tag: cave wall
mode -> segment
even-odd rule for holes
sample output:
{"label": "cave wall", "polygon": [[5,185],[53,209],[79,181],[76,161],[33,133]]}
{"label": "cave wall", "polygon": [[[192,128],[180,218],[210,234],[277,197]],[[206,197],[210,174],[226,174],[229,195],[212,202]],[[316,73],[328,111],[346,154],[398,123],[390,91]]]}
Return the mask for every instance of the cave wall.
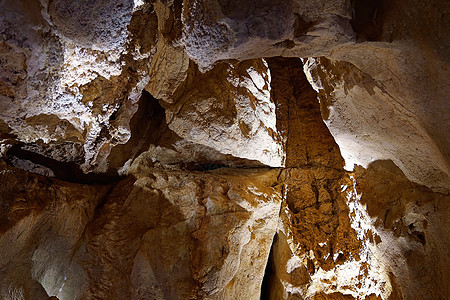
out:
{"label": "cave wall", "polygon": [[18,0],[0,2],[0,254],[0,295],[2,299],[256,299],[445,299],[449,297],[450,183],[449,56],[450,5],[445,1],[272,1],[191,0],[117,1]]}

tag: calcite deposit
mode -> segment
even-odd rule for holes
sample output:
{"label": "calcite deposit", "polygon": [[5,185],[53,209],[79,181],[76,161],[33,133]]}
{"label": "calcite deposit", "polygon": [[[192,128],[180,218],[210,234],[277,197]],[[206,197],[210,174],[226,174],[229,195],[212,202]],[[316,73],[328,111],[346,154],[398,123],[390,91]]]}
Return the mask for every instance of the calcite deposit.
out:
{"label": "calcite deposit", "polygon": [[370,299],[397,300],[450,298],[450,106],[447,98],[450,91],[450,5],[448,1],[291,0],[287,1],[183,0],[121,0],[117,1],[19,0],[0,2],[0,298],[9,300],[76,299],[256,299]]}

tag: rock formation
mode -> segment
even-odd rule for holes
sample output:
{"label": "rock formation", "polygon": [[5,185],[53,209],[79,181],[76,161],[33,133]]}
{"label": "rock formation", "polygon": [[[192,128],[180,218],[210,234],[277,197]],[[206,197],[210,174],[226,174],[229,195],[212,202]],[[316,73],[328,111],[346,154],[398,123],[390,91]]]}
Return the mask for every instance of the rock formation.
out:
{"label": "rock formation", "polygon": [[450,106],[447,100],[450,89],[450,34],[450,4],[445,1],[347,1],[341,1],[123,0],[117,1],[21,0],[0,2],[0,299],[331,299],[448,299],[450,295],[450,207]]}

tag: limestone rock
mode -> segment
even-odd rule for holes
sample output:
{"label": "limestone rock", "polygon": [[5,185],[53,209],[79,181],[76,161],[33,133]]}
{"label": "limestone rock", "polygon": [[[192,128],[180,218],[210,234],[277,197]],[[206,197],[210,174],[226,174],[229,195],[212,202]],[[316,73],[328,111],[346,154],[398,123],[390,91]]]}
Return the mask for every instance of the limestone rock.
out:
{"label": "limestone rock", "polygon": [[171,103],[174,101],[173,96],[180,85],[182,85],[186,78],[189,65],[189,58],[182,46],[176,45],[176,41],[181,37],[181,7],[178,2],[173,3],[170,5],[158,1],[153,5],[158,19],[158,29],[159,35],[157,49],[149,70],[150,80],[145,89],[156,99]]}
{"label": "limestone rock", "polygon": [[[157,295],[165,299],[181,298],[228,299],[235,298],[258,299],[265,267],[269,253],[272,239],[276,229],[280,202],[280,194],[272,188],[267,188],[267,184],[275,181],[277,172],[269,171],[251,172],[215,172],[207,174],[192,174],[180,172],[170,172],[162,177],[155,172],[156,180],[151,180],[147,177],[139,178],[135,185],[145,190],[157,191],[161,198],[159,207],[168,207],[161,212],[158,224],[144,234],[133,268],[132,281],[137,288],[134,292],[135,297],[151,298]],[[253,176],[251,182],[243,183],[248,175]]]}
{"label": "limestone rock", "polygon": [[48,5],[48,15],[52,24],[56,27],[58,32],[66,38],[70,39],[73,43],[89,49],[108,51],[123,46],[126,42],[127,35],[126,30],[131,19],[134,6],[132,1],[120,0],[122,1],[110,1],[106,0],[86,3],[60,0],[42,2]]}
{"label": "limestone rock", "polygon": [[[2,64],[2,77],[8,78],[3,84],[0,105],[2,112],[2,120],[8,124],[11,133],[16,135],[17,140],[29,146],[42,155],[47,155],[46,148],[56,148],[68,140],[75,146],[76,152],[68,153],[61,147],[60,153],[50,157],[57,160],[61,156],[83,166],[85,171],[107,171],[108,165],[105,160],[113,146],[124,143],[130,138],[129,122],[141,93],[148,81],[145,72],[157,34],[156,22],[151,26],[156,17],[147,5],[137,10],[131,1],[114,2],[113,9],[107,1],[92,3],[87,6],[78,2],[66,1],[32,1],[32,6],[27,5],[26,1],[16,1],[12,3],[2,3],[1,17],[2,27],[2,54],[7,57],[6,64]],[[147,33],[138,36],[136,22],[141,26],[151,25]]]}
{"label": "limestone rock", "polygon": [[435,1],[429,6],[420,1],[398,1],[394,2],[370,1],[355,1],[352,25],[357,37],[357,43],[352,45],[343,45],[325,58],[315,55],[305,65],[305,72],[309,74],[310,81],[318,92],[326,123],[340,148],[349,168],[355,163],[365,166],[376,160],[390,159],[403,171],[410,180],[427,186],[435,190],[448,193],[450,184],[450,147],[448,133],[450,128],[449,109],[447,98],[449,84],[448,65],[450,38],[439,29],[449,25],[450,21],[447,15],[450,9],[449,3],[444,1]]}
{"label": "limestone rock", "polygon": [[285,157],[280,135],[277,130],[276,125],[275,105],[270,96],[270,84],[271,76],[267,64],[263,59],[234,64],[223,63],[204,74],[196,70],[189,74],[181,96],[175,100],[174,105],[166,105],[166,116],[168,127],[181,137],[190,142],[210,147],[223,154],[230,154],[235,157],[259,161],[264,164],[273,167],[283,166]]}
{"label": "limestone rock", "polygon": [[201,70],[208,70],[216,61],[231,59],[238,59],[243,60],[262,57],[284,56],[301,57],[313,56],[319,53],[326,53],[339,45],[353,42],[355,37],[350,23],[351,13],[350,1],[259,1],[247,1],[245,5],[237,1],[209,0],[185,0],[184,4],[183,17],[183,35],[182,42],[188,54],[199,66]]}
{"label": "limestone rock", "polygon": [[[130,176],[113,187],[66,184],[2,166],[2,197],[1,250],[3,254],[0,267],[7,272],[0,281],[2,298],[37,299],[55,295],[60,299],[81,299],[86,297],[115,298],[158,298],[165,299],[201,297],[211,299],[224,299],[235,298],[258,299],[265,268],[277,222],[281,199],[277,184],[278,170],[241,171],[235,170],[202,173],[140,168],[136,178]],[[15,190],[24,191],[14,195]],[[16,247],[9,247],[12,242]]]}
{"label": "limestone rock", "polygon": [[[398,69],[408,66],[412,74],[427,74],[427,66],[416,62],[397,67],[392,59],[396,56],[399,61],[404,54],[395,55],[395,50],[385,50],[377,49],[379,57],[376,61],[385,67],[384,73],[375,73],[372,67],[365,65],[366,73],[351,63],[326,59],[327,58],[309,59],[305,65],[305,71],[318,92],[325,121],[340,147],[348,167],[352,169],[354,164],[366,166],[371,162],[380,159],[392,159],[411,180],[428,186],[440,191],[446,191],[450,185],[450,164],[447,144],[448,138],[443,135],[450,123],[447,116],[448,106],[441,102],[442,96],[438,95],[439,89],[416,88],[424,82],[420,79],[415,80]],[[422,101],[431,97],[436,99],[435,103],[425,106]],[[444,77],[438,77],[434,85],[442,85],[445,81]],[[436,121],[427,121],[433,117]]]}
{"label": "limestone rock", "polygon": [[372,244],[373,255],[379,257],[396,279],[398,294],[404,295],[398,299],[422,298],[439,299],[449,297],[450,287],[446,279],[449,275],[449,260],[448,255],[450,238],[449,225],[449,196],[434,192],[428,188],[409,181],[400,169],[390,161],[378,161],[371,164],[368,169],[356,168],[356,188],[361,194],[361,203],[367,206],[367,213],[372,219],[372,229],[367,230],[369,240]]}
{"label": "limestone rock", "polygon": [[368,279],[367,283],[356,287],[355,282],[360,281],[355,270],[362,272],[367,269],[361,259],[362,242],[353,226],[345,187],[351,180],[343,169],[343,161],[337,146],[322,120],[319,104],[316,100],[317,95],[308,83],[304,74],[298,70],[302,67],[300,59],[286,59],[279,58],[268,60],[273,76],[272,94],[277,104],[280,120],[281,132],[287,132],[287,168],[283,171],[281,179],[284,184],[283,195],[284,200],[280,214],[280,223],[273,247],[271,262],[273,271],[268,282],[270,287],[268,292],[271,299],[315,298],[328,297],[334,293],[341,293],[354,296],[371,293],[366,287],[372,285],[377,293],[382,284],[389,284],[389,279],[379,282]]}
{"label": "limestone rock", "polygon": [[59,181],[28,173],[23,171],[8,167],[1,163],[0,180],[1,189],[0,224],[0,268],[2,275],[0,281],[0,297],[4,299],[45,299],[50,295],[56,295],[61,288],[65,289],[69,298],[75,299],[87,278],[79,265],[72,260],[78,241],[82,238],[84,229],[94,216],[96,208],[108,191],[108,186],[90,186]]}
{"label": "limestone rock", "polygon": [[286,154],[286,167],[299,167],[307,165],[319,165],[342,169],[344,162],[341,156],[339,147],[336,144],[333,137],[324,123],[320,114],[320,108],[317,98],[317,94],[311,87],[305,75],[302,71],[302,63],[300,59],[280,58],[270,58],[268,62],[272,77],[271,84],[271,96],[276,105],[277,125],[277,129],[281,137]]}
{"label": "limestone rock", "polygon": [[450,27],[449,1],[291,0],[287,1],[163,0],[110,1],[22,0],[0,1],[0,299],[416,299],[449,299],[449,258],[450,124],[448,116],[450,37],[444,29]]}

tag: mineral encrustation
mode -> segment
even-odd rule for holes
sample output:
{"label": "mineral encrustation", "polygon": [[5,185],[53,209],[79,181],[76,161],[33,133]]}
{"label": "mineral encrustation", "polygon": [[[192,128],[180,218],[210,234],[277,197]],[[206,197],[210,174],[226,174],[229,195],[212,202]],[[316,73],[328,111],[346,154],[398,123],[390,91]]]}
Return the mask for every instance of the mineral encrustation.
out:
{"label": "mineral encrustation", "polygon": [[450,299],[450,35],[450,2],[443,0],[329,0],[250,0],[246,1],[226,0],[0,0],[0,300],[141,299],[145,300],[200,299],[262,299],[285,300],[367,299],[371,300]]}

